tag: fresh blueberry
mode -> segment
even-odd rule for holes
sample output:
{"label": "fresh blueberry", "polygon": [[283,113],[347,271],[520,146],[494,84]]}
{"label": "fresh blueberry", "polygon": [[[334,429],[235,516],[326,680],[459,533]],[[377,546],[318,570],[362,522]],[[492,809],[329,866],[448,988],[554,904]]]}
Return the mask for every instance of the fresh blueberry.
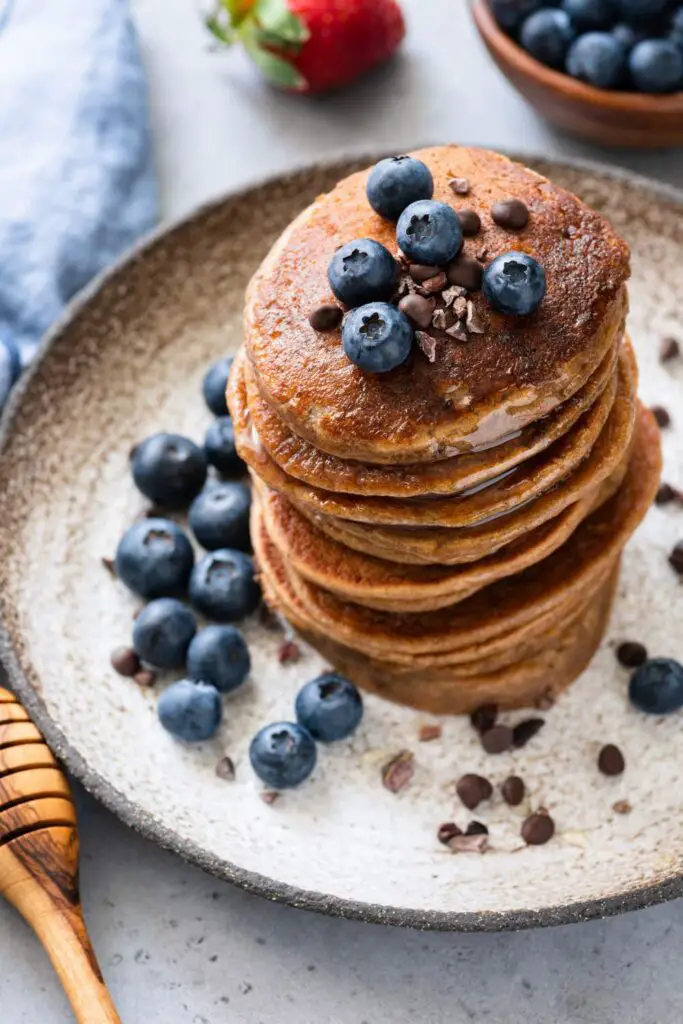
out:
{"label": "fresh blueberry", "polygon": [[189,677],[194,680],[210,683],[221,693],[228,693],[238,688],[248,676],[251,665],[249,650],[243,636],[233,625],[208,625],[196,635],[190,644],[187,656],[187,669]]}
{"label": "fresh blueberry", "polygon": [[617,40],[628,54],[633,48],[644,36],[633,26],[626,23],[619,23],[611,31],[612,36]]}
{"label": "fresh blueberry", "polygon": [[157,709],[159,719],[163,727],[174,737],[190,742],[197,742],[211,738],[217,732],[222,716],[222,705],[220,695],[214,686],[203,682],[197,683],[184,679],[170,685],[160,696]]}
{"label": "fresh blueberry", "polygon": [[398,270],[396,262],[390,252],[381,244],[370,239],[357,239],[342,246],[336,251],[330,262],[328,270],[329,283],[336,297],[347,306],[352,308],[374,300],[390,299],[396,288],[398,277]]}
{"label": "fresh blueberry", "polygon": [[245,464],[236,452],[233,420],[227,415],[215,419],[208,429],[205,436],[204,448],[208,462],[212,465],[222,474],[227,476],[245,473]]}
{"label": "fresh blueberry", "polygon": [[679,87],[683,78],[683,56],[677,45],[673,41],[661,39],[640,41],[632,50],[629,57],[629,68],[633,82],[638,90],[645,93],[665,93],[673,91]]}
{"label": "fresh blueberry", "polygon": [[433,194],[433,177],[428,167],[421,161],[413,157],[404,155],[385,159],[376,164],[370,174],[367,185],[367,195],[369,203],[376,212],[385,218],[396,221],[407,206],[420,199],[431,199]]}
{"label": "fresh blueberry", "polygon": [[215,482],[208,485],[195,499],[189,510],[189,525],[198,541],[206,550],[216,550],[222,548],[233,548],[250,551],[249,517],[251,505],[251,492],[244,484],[229,482]]}
{"label": "fresh blueberry", "polygon": [[194,561],[192,546],[183,531],[172,521],[159,518],[149,518],[136,522],[126,531],[118,545],[115,560],[116,574],[129,589],[143,598],[150,599],[167,596],[181,596],[186,592]]}
{"label": "fresh blueberry", "polygon": [[230,549],[220,549],[208,554],[198,562],[191,574],[189,586],[190,601],[195,608],[209,618],[219,622],[231,622],[244,618],[256,609],[260,600],[260,589],[255,579],[254,566],[251,558],[242,552]]}
{"label": "fresh blueberry", "polygon": [[410,205],[402,212],[397,225],[397,241],[404,254],[414,262],[425,265],[442,265],[451,261],[458,253],[462,245],[463,236],[461,223],[454,209],[449,205],[431,200],[421,200]]}
{"label": "fresh blueberry", "polygon": [[561,6],[563,11],[569,16],[576,27],[581,30],[609,28],[614,20],[614,8],[611,0],[562,0]]}
{"label": "fresh blueberry", "polygon": [[187,506],[204,485],[207,473],[207,465],[205,453],[192,441],[181,435],[161,433],[148,438],[136,446],[131,454],[133,479],[139,490],[155,504],[170,508],[181,508]]}
{"label": "fresh blueberry", "polygon": [[482,289],[486,298],[493,308],[502,313],[510,315],[528,315],[538,308],[544,298],[546,290],[546,276],[544,268],[533,258],[524,253],[512,251],[498,257],[484,270]]}
{"label": "fresh blueberry", "polygon": [[372,373],[383,373],[394,369],[404,362],[410,353],[414,337],[414,331],[407,317],[395,307],[385,303],[374,302],[363,306],[350,312],[345,318],[342,331],[342,339],[344,351],[348,359],[365,371]]}
{"label": "fresh blueberry", "polygon": [[6,338],[0,340],[0,410],[2,409],[9,395],[10,391],[17,379],[21,371],[21,362],[19,352],[13,342]]}
{"label": "fresh blueberry", "polygon": [[308,731],[296,723],[278,722],[267,726],[260,730],[252,740],[249,753],[252,766],[259,778],[268,786],[275,789],[283,789],[295,787],[305,780],[314,769],[317,755],[315,743]]}
{"label": "fresh blueberry", "polygon": [[514,32],[528,16],[547,4],[547,0],[490,0],[491,9],[499,25],[508,32]]}
{"label": "fresh blueberry", "polygon": [[227,381],[233,362],[232,357],[225,357],[212,364],[203,378],[202,391],[207,406],[214,416],[225,416],[228,412],[226,398]]}
{"label": "fresh blueberry", "polygon": [[543,8],[530,16],[523,24],[520,36],[521,45],[536,59],[552,67],[559,68],[564,66],[567,51],[576,34],[568,14],[562,10]]}
{"label": "fresh blueberry", "polygon": [[683,707],[683,665],[673,659],[663,658],[655,658],[644,662],[631,677],[629,689],[629,699],[641,711],[652,714],[663,715],[679,710]]}
{"label": "fresh blueberry", "polygon": [[359,725],[363,714],[363,705],[361,696],[357,689],[348,679],[334,672],[326,672],[304,686],[297,695],[295,706],[297,720],[317,741],[330,742],[343,739],[351,735]]}
{"label": "fresh blueberry", "polygon": [[623,20],[630,23],[648,23],[656,19],[663,14],[670,0],[611,0],[618,20]]}
{"label": "fresh blueberry", "polygon": [[627,52],[617,39],[612,34],[605,32],[590,32],[581,36],[572,44],[567,57],[567,71],[574,77],[601,89],[612,89],[618,87],[624,80],[627,63]]}
{"label": "fresh blueberry", "polygon": [[194,615],[186,605],[174,598],[160,598],[149,603],[140,613],[135,622],[133,630],[133,646],[140,659],[155,667],[162,669],[176,669],[184,667],[189,646],[196,632],[197,626]]}
{"label": "fresh blueberry", "polygon": [[671,20],[670,38],[679,48],[683,50],[683,6],[676,9]]}

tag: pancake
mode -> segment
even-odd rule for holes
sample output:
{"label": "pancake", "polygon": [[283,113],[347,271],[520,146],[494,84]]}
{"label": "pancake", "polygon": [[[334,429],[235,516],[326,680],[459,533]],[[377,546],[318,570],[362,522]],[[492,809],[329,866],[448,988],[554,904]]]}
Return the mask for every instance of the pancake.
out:
{"label": "pancake", "polygon": [[[461,452],[478,450],[504,440],[554,410],[583,387],[619,336],[627,308],[628,248],[601,216],[543,177],[496,154],[481,150],[452,146],[420,151],[417,155],[431,168],[435,184],[434,198],[456,207],[467,205],[481,215],[482,231],[464,242],[464,254],[488,262],[512,248],[533,254],[546,269],[549,289],[541,307],[528,317],[507,317],[492,310],[479,292],[471,297],[485,331],[473,341],[458,343],[441,331],[431,331],[437,341],[435,362],[429,362],[416,350],[405,365],[387,374],[368,375],[347,360],[340,343],[340,332],[316,333],[307,320],[312,308],[332,300],[326,272],[336,247],[360,236],[376,239],[398,256],[394,225],[373,213],[364,194],[368,171],[352,175],[302,213],[282,236],[252,280],[248,290],[245,315],[245,344],[257,387],[265,402],[291,430],[323,451],[347,459],[388,464],[429,462]],[[498,200],[514,197],[525,202],[531,214],[525,229],[513,232],[493,224],[490,207]],[[466,178],[471,186],[466,201],[454,195],[447,182],[454,177]]]}

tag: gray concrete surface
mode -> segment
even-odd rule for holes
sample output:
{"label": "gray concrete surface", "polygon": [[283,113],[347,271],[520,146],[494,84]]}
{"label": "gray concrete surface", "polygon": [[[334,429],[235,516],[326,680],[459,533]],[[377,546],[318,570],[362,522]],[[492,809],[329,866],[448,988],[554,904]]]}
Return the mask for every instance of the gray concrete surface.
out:
{"label": "gray concrete surface", "polygon": [[[683,956],[683,905],[671,905],[615,920],[543,932],[503,936],[424,935],[320,918],[266,903],[206,877],[132,834],[88,797],[79,792],[83,852],[83,895],[93,939],[125,1024],[380,1024],[489,1022],[499,1024],[672,1024],[683,1016],[679,965]],[[460,140],[553,154],[578,154],[614,162],[683,185],[683,156],[600,152],[559,137],[537,120],[497,74],[471,30],[466,0],[405,0],[411,31],[403,59],[344,94],[321,102],[276,95],[258,84],[240,54],[223,57],[210,53],[197,19],[195,0],[134,0],[149,74],[166,214],[177,215],[214,193],[263,175],[353,149],[402,149],[421,140]],[[10,909],[0,904],[0,1020],[5,1024],[67,1024],[72,1018],[37,942]]]}

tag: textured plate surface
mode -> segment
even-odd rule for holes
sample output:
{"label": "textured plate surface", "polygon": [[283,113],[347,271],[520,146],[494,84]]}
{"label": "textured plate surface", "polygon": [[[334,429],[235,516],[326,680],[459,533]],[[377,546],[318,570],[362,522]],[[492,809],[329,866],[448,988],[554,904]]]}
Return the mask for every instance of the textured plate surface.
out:
{"label": "textured plate surface", "polygon": [[[155,696],[116,676],[109,666],[110,649],[129,640],[135,601],[102,569],[100,558],[112,555],[119,535],[144,507],[129,479],[126,456],[131,445],[154,430],[175,429],[200,439],[210,420],[199,394],[206,363],[239,345],[242,294],[248,279],[276,235],[305,204],[358,164],[347,163],[302,172],[219,202],[154,240],[91,289],[54,333],[6,419],[0,476],[0,608],[4,625],[3,654],[13,683],[68,766],[124,820],[203,867],[271,898],[327,912],[398,924],[461,930],[511,928],[573,920],[657,902],[683,892],[682,718],[647,719],[627,707],[627,674],[617,666],[611,644],[620,638],[641,639],[653,653],[683,657],[682,592],[665,556],[683,533],[683,509],[653,509],[627,550],[616,606],[605,643],[588,671],[548,715],[545,730],[520,753],[493,758],[483,754],[468,721],[445,719],[442,739],[420,745],[416,733],[425,716],[368,697],[365,721],[353,741],[320,750],[319,765],[310,782],[266,807],[247,761],[248,739],[266,721],[291,717],[295,690],[322,667],[311,651],[296,665],[280,666],[276,655],[282,638],[252,621],[246,629],[254,660],[251,682],[228,702],[219,739],[190,749],[173,741],[155,722]],[[679,327],[683,296],[680,276],[683,197],[652,184],[596,168],[536,163],[539,168],[607,214],[633,247],[631,334],[638,350],[644,400],[671,408],[674,425],[664,435],[665,479],[683,486],[683,365],[659,366],[658,342]],[[546,848],[524,848],[518,836],[525,809],[509,810],[499,797],[470,816],[453,796],[454,779],[476,770],[498,783],[514,771],[527,781],[531,807],[546,806],[557,821],[558,835]],[[437,825],[454,817],[463,824],[474,816],[490,825],[492,849],[484,856],[452,855],[434,839]],[[411,787],[396,797],[380,786],[381,765],[402,748],[414,750],[417,768]],[[617,780],[599,776],[594,762],[602,742],[618,742],[627,757],[627,772]],[[237,764],[236,782],[221,781],[213,769],[225,751]],[[632,813],[620,816],[611,809],[621,799],[632,803]]]}

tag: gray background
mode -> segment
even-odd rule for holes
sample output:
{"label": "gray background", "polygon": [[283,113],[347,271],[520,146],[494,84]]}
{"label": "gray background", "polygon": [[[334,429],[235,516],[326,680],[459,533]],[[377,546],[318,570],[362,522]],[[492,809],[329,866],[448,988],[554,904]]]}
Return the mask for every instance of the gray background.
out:
{"label": "gray background", "polygon": [[[683,1001],[679,994],[683,948],[683,905],[673,904],[619,919],[542,932],[497,936],[427,935],[325,919],[266,903],[203,875],[135,836],[79,790],[83,854],[82,891],[92,936],[124,1024],[209,1024],[231,1021],[253,1024],[401,1024],[408,1021],[585,1024],[673,1024],[683,1017]],[[165,214],[174,217],[213,194],[264,175],[353,149],[401,150],[422,141],[465,141],[557,155],[582,155],[610,161],[683,185],[683,156],[601,152],[560,137],[538,121],[496,72],[473,32],[465,0],[405,0],[410,34],[402,59],[351,90],[323,101],[280,96],[259,85],[241,55],[210,54],[194,0],[134,0],[149,76]],[[37,942],[10,908],[0,904],[0,1017],[5,1024],[67,1024],[72,1018]]]}

